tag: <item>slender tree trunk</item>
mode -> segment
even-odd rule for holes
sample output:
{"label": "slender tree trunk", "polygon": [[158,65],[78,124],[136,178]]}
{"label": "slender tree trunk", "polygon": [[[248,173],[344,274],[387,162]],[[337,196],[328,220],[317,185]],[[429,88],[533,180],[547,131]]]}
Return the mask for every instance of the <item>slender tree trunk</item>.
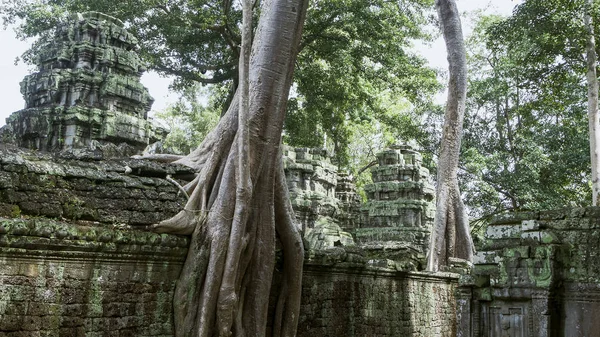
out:
{"label": "slender tree trunk", "polygon": [[428,255],[427,270],[436,271],[443,265],[447,265],[449,257],[457,257],[471,261],[473,256],[473,247],[468,220],[459,189],[457,176],[467,89],[467,77],[466,54],[459,13],[454,0],[436,0],[436,5],[448,54],[449,68],[449,80],[448,93],[438,166],[436,194],[436,214],[431,236],[430,249]]}
{"label": "slender tree trunk", "polygon": [[597,63],[596,46],[594,34],[594,25],[592,16],[593,0],[587,0],[587,7],[584,19],[588,35],[586,49],[587,71],[588,93],[589,138],[590,140],[590,149],[592,173],[592,189],[593,205],[598,207],[598,195],[600,192],[600,155],[598,146],[600,145],[600,116],[598,112],[598,93],[599,87],[596,69]]}
{"label": "slender tree trunk", "polygon": [[285,109],[295,60],[307,6],[307,0],[266,0],[262,2],[261,14],[250,54],[251,26],[250,1],[244,0],[243,40],[240,61],[240,85],[227,112],[201,145],[189,155],[176,161],[196,169],[199,173],[196,179],[184,187],[190,197],[184,209],[174,217],[153,226],[155,231],[191,235],[190,248],[175,290],[174,301],[175,333],[177,337],[250,336],[265,337],[269,297],[274,267],[276,232],[282,245],[284,256],[283,280],[274,319],[273,336],[295,336],[299,314],[303,253],[302,241],[297,227],[294,223],[283,174],[280,145]]}

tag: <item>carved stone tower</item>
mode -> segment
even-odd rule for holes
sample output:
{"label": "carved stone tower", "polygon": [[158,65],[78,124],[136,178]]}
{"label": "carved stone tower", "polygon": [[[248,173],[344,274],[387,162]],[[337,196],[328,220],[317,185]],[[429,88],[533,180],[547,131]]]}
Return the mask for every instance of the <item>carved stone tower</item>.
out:
{"label": "carved stone tower", "polygon": [[378,165],[371,169],[373,183],[365,186],[365,190],[368,200],[361,210],[361,226],[354,231],[357,242],[362,245],[382,246],[388,249],[395,247],[411,248],[415,253],[422,254],[426,252],[435,211],[434,196],[434,189],[431,183],[428,170],[422,166],[422,156],[409,145],[399,144],[377,154]]}
{"label": "carved stone tower", "polygon": [[360,212],[360,206],[361,202],[360,197],[356,191],[357,189],[352,176],[346,172],[338,172],[337,176],[336,197],[340,202],[338,218],[340,223],[340,227],[344,230],[350,232],[354,231],[359,226]]}
{"label": "carved stone tower", "polygon": [[346,246],[354,244],[352,236],[341,228],[339,223],[340,201],[336,197],[337,173],[337,167],[331,163],[325,149],[296,148],[284,147],[284,165],[291,202],[299,225],[307,245],[311,249],[324,249],[337,246]]}
{"label": "carved stone tower", "polygon": [[54,39],[41,47],[38,56],[38,72],[26,76],[21,83],[21,90],[26,102],[25,109],[16,112],[11,115],[1,133],[5,141],[11,141],[20,146],[42,150],[56,150],[86,147],[94,140],[100,143],[126,143],[137,149],[142,149],[150,142],[156,141],[156,129],[146,118],[153,102],[147,90],[140,82],[140,76],[146,69],[136,52],[138,41],[132,34],[128,33],[120,20],[97,12],[72,15],[69,20],[56,29]]}

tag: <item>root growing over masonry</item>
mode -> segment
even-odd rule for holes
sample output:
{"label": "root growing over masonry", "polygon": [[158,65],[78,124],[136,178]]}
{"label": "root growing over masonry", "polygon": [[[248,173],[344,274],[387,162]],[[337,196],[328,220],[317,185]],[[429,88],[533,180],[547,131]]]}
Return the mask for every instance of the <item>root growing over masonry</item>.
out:
{"label": "root growing over masonry", "polygon": [[304,248],[298,228],[295,224],[282,165],[280,143],[286,104],[299,42],[308,2],[304,0],[266,0],[261,3],[261,12],[250,60],[248,94],[236,93],[227,112],[199,147],[187,156],[169,159],[192,168],[198,173],[195,179],[181,188],[190,196],[183,210],[173,217],[152,226],[155,232],[191,235],[187,257],[177,283],[173,300],[176,337],[206,337],[221,336],[266,337],[268,308],[275,262],[276,240],[281,243],[283,254],[282,281],[273,319],[272,336],[295,336],[299,315]]}
{"label": "root growing over masonry", "polygon": [[238,153],[236,145],[236,133],[229,131],[237,129],[237,105],[233,104],[221,123],[198,149],[188,156],[174,161],[191,167],[199,172],[196,178],[183,188],[190,196],[183,210],[173,217],[151,227],[154,232],[187,235],[191,235],[189,251],[177,285],[174,297],[176,336],[213,336],[213,330],[217,329],[225,337],[231,330],[235,336],[264,336],[268,302],[275,259],[275,232],[280,241],[284,255],[282,281],[274,318],[273,336],[294,336],[299,315],[302,268],[304,250],[300,234],[294,222],[294,216],[290,202],[279,147],[273,156],[265,156],[264,161],[272,161],[270,173],[256,178],[255,188],[240,197],[236,192],[235,179],[236,160]]}

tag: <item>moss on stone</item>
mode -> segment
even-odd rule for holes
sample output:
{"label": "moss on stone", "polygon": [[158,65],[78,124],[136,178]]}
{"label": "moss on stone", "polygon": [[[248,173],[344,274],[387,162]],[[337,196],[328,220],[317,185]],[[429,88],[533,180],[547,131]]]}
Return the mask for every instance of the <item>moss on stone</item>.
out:
{"label": "moss on stone", "polygon": [[21,210],[18,205],[12,205],[11,210],[10,218],[19,218],[21,215]]}

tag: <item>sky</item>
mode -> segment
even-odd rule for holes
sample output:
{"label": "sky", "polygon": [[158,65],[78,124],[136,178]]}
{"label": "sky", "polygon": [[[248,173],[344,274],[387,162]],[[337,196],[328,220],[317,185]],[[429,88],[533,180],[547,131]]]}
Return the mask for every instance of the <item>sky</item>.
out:
{"label": "sky", "polygon": [[[25,76],[36,69],[19,62],[15,65],[15,61],[28,47],[31,42],[18,40],[12,26],[5,30],[0,30],[0,46],[4,47],[0,55],[0,127],[5,124],[5,120],[11,113],[24,108],[25,103],[20,91],[20,82]],[[169,91],[169,86],[171,79],[162,77],[153,72],[148,72],[142,76],[141,80],[155,100],[151,111],[160,111],[177,99],[177,95]],[[523,0],[456,0],[460,12],[467,14],[474,11],[483,11],[487,13],[493,13],[509,15],[514,7]],[[439,68],[447,68],[446,53],[443,41],[441,37],[429,45],[421,45],[416,48],[429,62],[432,67]],[[468,16],[464,16],[463,25],[464,35],[468,36],[471,31]]]}

